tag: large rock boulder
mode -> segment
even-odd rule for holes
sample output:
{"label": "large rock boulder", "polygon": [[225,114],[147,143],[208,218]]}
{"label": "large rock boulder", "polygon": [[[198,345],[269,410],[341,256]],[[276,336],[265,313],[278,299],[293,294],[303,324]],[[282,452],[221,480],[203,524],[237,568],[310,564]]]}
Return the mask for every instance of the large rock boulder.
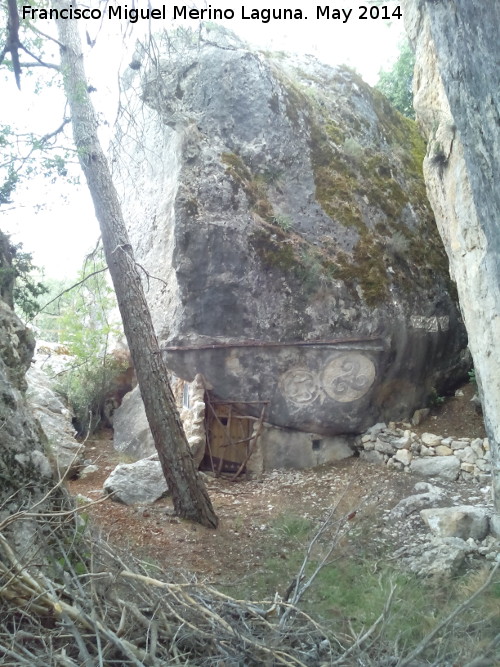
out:
{"label": "large rock boulder", "polygon": [[461,355],[466,343],[448,276],[447,260],[425,194],[420,166],[426,149],[414,123],[393,110],[386,100],[349,69],[328,67],[309,57],[300,60],[254,52],[231,38],[222,47],[187,36],[174,38],[153,68],[139,48],[125,82],[130,102],[115,141],[114,168],[137,260],[152,277],[147,296],[170,369],[189,381],[200,371],[218,399],[241,400],[247,414],[261,414],[257,401],[268,401],[266,419],[275,425],[326,435],[360,432],[377,421],[408,417],[424,403],[432,388],[440,389],[464,370]]}
{"label": "large rock boulder", "polygon": [[[114,413],[114,448],[135,461],[157,453],[145,411],[139,387],[137,385],[131,392],[125,395],[121,405]],[[187,408],[183,403],[184,383],[174,383],[173,387],[187,441],[196,467],[200,465],[205,453],[206,438],[205,425],[205,407],[204,398],[205,388],[203,379],[199,374],[188,387],[189,399]]]}
{"label": "large rock boulder", "polygon": [[428,135],[429,140],[424,169],[427,190],[450,261],[451,274],[456,282],[474,364],[481,387],[485,422],[492,453],[492,474],[496,513],[492,520],[493,530],[500,536],[500,375],[497,370],[500,351],[500,234],[498,222],[500,218],[500,98],[500,41],[497,34],[500,21],[500,2],[477,3],[454,0],[443,2],[421,2],[417,0],[404,0],[404,13],[407,30],[416,48],[416,68],[414,80],[415,106],[417,117]]}
{"label": "large rock boulder", "polygon": [[404,564],[406,569],[420,576],[427,577],[431,577],[435,580],[440,581],[445,581],[457,575],[463,567],[468,555],[475,553],[476,549],[465,541],[457,537],[437,538],[435,537],[423,544],[417,546],[409,557],[405,559]]}
{"label": "large rock boulder", "polygon": [[156,452],[153,438],[145,412],[139,387],[137,386],[129,393],[124,396],[121,406],[114,412],[114,426],[113,441],[115,449],[133,459],[138,460],[146,457]]}
{"label": "large rock boulder", "polygon": [[442,501],[444,494],[444,490],[439,487],[424,482],[420,482],[415,485],[414,490],[418,492],[399,501],[397,505],[389,512],[389,520],[397,520],[408,516],[417,511],[434,507]]}

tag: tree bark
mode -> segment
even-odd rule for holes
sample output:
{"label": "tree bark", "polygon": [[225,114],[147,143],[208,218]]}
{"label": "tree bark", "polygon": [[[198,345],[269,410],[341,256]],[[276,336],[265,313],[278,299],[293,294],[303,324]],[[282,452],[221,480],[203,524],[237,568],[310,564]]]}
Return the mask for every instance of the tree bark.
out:
{"label": "tree bark", "polygon": [[[98,122],[88,91],[80,35],[75,21],[60,19],[56,21],[61,49],[61,62],[65,90],[71,112],[74,139],[100,227],[105,255],[116,294],[126,336],[136,373],[148,420],[165,477],[172,495],[175,510],[179,516],[199,523],[205,526],[215,528],[218,522],[206,489],[195,467],[178,413],[144,293],[138,266],[135,262],[120,204],[107,161],[97,135]],[[53,6],[60,9],[69,3],[54,1]]]}

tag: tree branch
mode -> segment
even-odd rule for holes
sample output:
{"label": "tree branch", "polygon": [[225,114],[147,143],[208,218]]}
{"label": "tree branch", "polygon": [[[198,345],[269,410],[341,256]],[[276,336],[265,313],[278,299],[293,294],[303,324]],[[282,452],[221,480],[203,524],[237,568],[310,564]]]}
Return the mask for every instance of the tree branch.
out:
{"label": "tree branch", "polygon": [[30,56],[37,62],[33,63],[20,63],[21,67],[35,67],[40,66],[57,70],[55,71],[60,71],[59,66],[53,63],[47,63],[43,61],[37,56],[24,46],[25,45],[20,44],[20,49],[21,49]]}
{"label": "tree branch", "polygon": [[42,312],[50,305],[60,298],[60,297],[69,292],[75,288],[86,282],[88,279],[105,271],[109,269],[107,266],[102,269],[93,272],[84,277],[83,279],[66,289],[61,292],[55,297],[48,302],[34,314],[32,318],[26,323],[32,322],[34,318]]}
{"label": "tree branch", "polygon": [[7,53],[10,52],[12,60],[12,64],[16,82],[18,89],[20,89],[20,80],[21,68],[19,60],[19,55],[18,51],[21,46],[19,39],[19,18],[16,0],[7,0],[8,15],[7,30],[7,36],[6,43],[0,55],[0,64],[2,63]]}
{"label": "tree branch", "polygon": [[52,36],[42,31],[38,28],[36,27],[32,24],[30,24],[30,29],[44,38],[54,42],[56,44],[61,48],[65,47],[64,46],[59,40]]}

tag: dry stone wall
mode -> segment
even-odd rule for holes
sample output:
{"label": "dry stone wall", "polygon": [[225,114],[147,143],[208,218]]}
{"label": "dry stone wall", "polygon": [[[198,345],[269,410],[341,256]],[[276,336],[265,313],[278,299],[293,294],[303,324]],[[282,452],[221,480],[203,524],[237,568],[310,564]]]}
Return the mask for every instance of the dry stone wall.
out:
{"label": "dry stone wall", "polygon": [[491,453],[488,438],[445,437],[429,432],[419,435],[411,429],[409,423],[405,429],[379,422],[354,442],[362,460],[385,465],[389,468],[418,474],[423,476],[454,480],[460,479],[469,480],[474,479],[483,483],[491,483]]}

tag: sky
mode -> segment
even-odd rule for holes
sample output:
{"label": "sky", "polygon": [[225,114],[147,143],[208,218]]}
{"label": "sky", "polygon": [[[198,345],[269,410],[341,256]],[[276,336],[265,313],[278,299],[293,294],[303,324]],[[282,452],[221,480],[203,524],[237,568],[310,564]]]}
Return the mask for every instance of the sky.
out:
{"label": "sky", "polygon": [[[193,2],[188,7],[202,9],[218,9],[233,17],[219,22],[258,48],[312,54],[322,61],[333,65],[346,64],[356,69],[369,84],[374,85],[381,69],[390,67],[397,57],[399,44],[404,36],[403,19],[388,20],[382,17],[390,14],[399,6],[396,0],[385,3],[378,10],[369,4],[361,5],[359,1],[341,0],[331,5],[319,5],[337,11],[339,18],[316,16],[316,6],[309,1],[254,0],[246,6],[232,0]],[[22,242],[25,251],[32,252],[34,263],[44,268],[46,277],[73,278],[82,264],[85,254],[95,246],[99,233],[90,197],[85,187],[39,177],[22,183],[17,190],[15,205],[1,215],[0,227],[11,234],[13,242]],[[103,11],[103,20],[78,21],[85,39],[85,30],[97,44],[85,52],[88,79],[98,89],[92,100],[105,122],[104,128],[110,137],[116,109],[118,70],[128,64],[135,39],[148,30],[149,22],[144,18],[131,25],[115,16],[111,17]],[[0,121],[23,129],[43,134],[53,131],[59,124],[65,109],[64,97],[56,86],[35,94],[36,76],[23,77],[22,91],[17,90],[11,77],[0,82],[3,99],[9,99],[9,104],[0,106]],[[300,10],[307,19],[275,20],[264,23],[261,10],[266,8]],[[121,6],[122,12],[133,7],[148,8],[147,0],[131,0],[127,3],[110,0],[114,8]],[[185,18],[166,23],[197,28],[198,20]],[[160,10],[164,5],[167,16],[172,17],[174,4],[171,0],[168,4],[152,1],[152,6]],[[38,19],[35,24],[41,31],[50,32],[53,28],[50,21]],[[166,27],[163,21],[151,20],[152,29]],[[95,1],[84,6],[103,9],[104,3]],[[253,8],[259,10],[261,18],[248,19]],[[79,168],[75,164],[70,172],[78,178]],[[54,58],[57,62],[57,51],[55,46]],[[363,13],[369,18],[361,19]]]}

